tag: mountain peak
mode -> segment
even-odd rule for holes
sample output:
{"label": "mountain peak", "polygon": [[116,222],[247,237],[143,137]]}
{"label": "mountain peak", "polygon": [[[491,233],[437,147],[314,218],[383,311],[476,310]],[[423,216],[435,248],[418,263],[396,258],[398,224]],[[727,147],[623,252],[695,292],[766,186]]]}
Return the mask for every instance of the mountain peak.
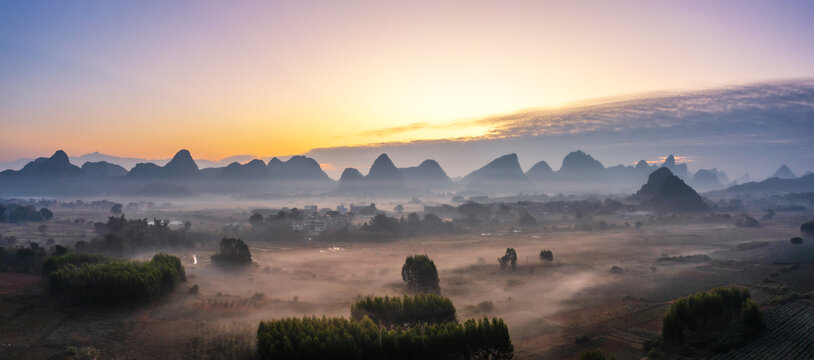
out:
{"label": "mountain peak", "polygon": [[391,160],[386,154],[380,154],[373,163],[368,173],[367,178],[373,180],[380,180],[403,181],[403,175],[399,169],[395,167],[394,163]]}
{"label": "mountain peak", "polygon": [[595,172],[604,170],[604,166],[590,155],[585,153],[581,150],[577,150],[566,155],[563,161],[559,172],[564,173],[574,173]]}
{"label": "mountain peak", "polygon": [[538,180],[547,178],[552,176],[554,173],[553,169],[548,165],[546,161],[540,161],[535,164],[526,172],[526,176],[533,180]]}
{"label": "mountain peak", "polygon": [[69,162],[69,159],[67,154],[62,150],[57,150],[50,158],[51,160],[55,160],[61,162]]}
{"label": "mountain peak", "polygon": [[648,162],[644,160],[641,160],[636,164],[635,168],[638,169],[649,168]]}
{"label": "mountain peak", "polygon": [[662,163],[662,167],[672,167],[676,165],[675,158],[673,154],[670,154],[665,160],[663,164]]}
{"label": "mountain peak", "polygon": [[784,179],[790,179],[797,178],[796,174],[792,172],[792,171],[787,165],[783,164],[778,169],[771,177],[774,177]]}

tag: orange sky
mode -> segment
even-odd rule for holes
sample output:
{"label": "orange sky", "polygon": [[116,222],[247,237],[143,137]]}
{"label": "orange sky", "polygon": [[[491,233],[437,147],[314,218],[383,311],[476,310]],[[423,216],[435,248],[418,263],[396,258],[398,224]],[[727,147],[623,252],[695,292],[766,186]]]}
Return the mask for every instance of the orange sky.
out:
{"label": "orange sky", "polygon": [[[385,142],[486,135],[489,128],[470,121],[485,116],[591,98],[648,91],[689,89],[767,79],[814,76],[808,6],[790,3],[714,2],[496,2],[492,1],[408,2],[194,2],[182,3],[143,3],[3,2],[0,9],[0,44],[7,50],[0,60],[0,161],[47,154],[60,147],[75,155],[95,151],[122,156],[166,158],[182,147],[191,150],[199,158],[217,159],[241,153],[263,156],[301,154],[313,148]],[[388,132],[380,129],[411,127],[415,123],[432,124],[410,131]]]}

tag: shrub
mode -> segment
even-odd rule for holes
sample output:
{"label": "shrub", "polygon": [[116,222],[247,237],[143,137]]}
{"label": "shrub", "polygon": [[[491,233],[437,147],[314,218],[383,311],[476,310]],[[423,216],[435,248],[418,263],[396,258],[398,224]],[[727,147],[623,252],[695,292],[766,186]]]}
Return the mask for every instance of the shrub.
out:
{"label": "shrub", "polygon": [[355,320],[360,321],[366,316],[378,324],[383,324],[387,326],[423,323],[439,323],[455,321],[456,310],[452,302],[448,298],[432,294],[420,294],[415,296],[393,297],[369,297],[358,301],[351,305],[351,317]]}
{"label": "shrub", "polygon": [[553,255],[552,251],[548,250],[541,250],[539,256],[541,261],[552,262],[553,260]]}
{"label": "shrub", "polygon": [[514,349],[506,326],[502,319],[493,319],[469,320],[462,324],[451,322],[439,324],[423,324],[410,327],[395,327],[391,329],[379,328],[370,318],[364,318],[359,322],[342,318],[306,317],[301,319],[293,318],[261,322],[258,327],[257,336],[258,355],[262,359],[283,359],[287,358],[308,359],[405,359],[428,358],[476,358],[508,359],[512,357]]}
{"label": "shrub", "polygon": [[[72,263],[77,258],[71,258],[62,262],[56,261],[56,269],[50,273],[49,280],[50,290],[61,297],[69,303],[86,306],[116,306],[140,304],[154,301],[160,296],[170,291],[181,281],[185,281],[185,273],[180,261],[177,257],[165,254],[157,254],[149,261],[144,262],[119,260],[110,258],[102,259],[95,258],[92,262],[81,262],[78,266]],[[67,257],[75,254],[69,254],[62,257]]]}
{"label": "shrub", "polygon": [[790,242],[793,244],[798,245],[803,243],[803,238],[801,237],[794,237],[790,239]]}
{"label": "shrub", "polygon": [[403,280],[407,285],[408,289],[413,291],[437,293],[440,292],[438,273],[434,262],[426,255],[412,255],[407,257],[401,271]]}
{"label": "shrub", "polygon": [[233,238],[223,238],[220,245],[220,252],[216,254],[212,255],[211,259],[213,262],[226,264],[243,265],[250,264],[252,261],[251,255],[248,247],[241,239]]}

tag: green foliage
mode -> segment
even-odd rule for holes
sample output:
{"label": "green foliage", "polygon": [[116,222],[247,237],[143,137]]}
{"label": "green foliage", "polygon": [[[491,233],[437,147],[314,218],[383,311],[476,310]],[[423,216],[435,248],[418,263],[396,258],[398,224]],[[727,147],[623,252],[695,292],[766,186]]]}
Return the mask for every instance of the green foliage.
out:
{"label": "green foliage", "polygon": [[388,326],[423,323],[439,323],[455,321],[456,310],[450,299],[435,294],[420,294],[415,296],[393,297],[369,297],[358,301],[351,305],[351,316],[354,320],[361,321],[366,315],[376,323]]}
{"label": "green foliage", "polygon": [[46,274],[50,274],[52,272],[63,268],[70,264],[74,266],[80,267],[86,264],[94,264],[114,261],[115,259],[110,257],[98,254],[80,253],[71,253],[52,256],[46,259],[43,265],[43,269]]}
{"label": "green foliage", "polygon": [[412,255],[407,257],[401,271],[402,277],[408,288],[413,291],[437,293],[440,292],[439,279],[437,269],[433,261],[426,255]]}
{"label": "green foliage", "polygon": [[436,324],[421,324],[409,327],[379,328],[373,321],[366,317],[359,321],[354,321],[342,318],[306,317],[301,319],[293,318],[261,322],[258,328],[257,337],[258,353],[261,359],[378,359],[461,358],[470,359],[474,358],[511,359],[514,349],[509,336],[508,329],[502,319],[493,319],[469,320],[462,324],[451,322]]}
{"label": "green foliage", "polygon": [[44,208],[39,211],[37,211],[35,207],[28,205],[8,204],[7,214],[8,222],[12,223],[16,223],[28,221],[41,221],[45,220],[42,213],[49,214],[52,218],[53,214],[48,209]]}
{"label": "green foliage", "polygon": [[223,238],[220,245],[220,252],[211,256],[212,261],[216,263],[239,265],[251,264],[252,260],[248,246],[240,239],[234,238]]}
{"label": "green foliage", "polygon": [[[117,260],[119,259],[83,258],[94,262],[81,262],[79,257],[72,257],[63,254],[63,259],[55,260],[55,270],[50,273],[49,280],[50,290],[70,303],[85,306],[123,306],[153,302],[162,295],[169,292],[181,281],[185,281],[185,272],[178,257],[165,254],[157,254],[149,261],[144,262]],[[80,266],[72,263],[79,261]]]}
{"label": "green foliage", "polygon": [[613,355],[606,356],[601,350],[597,349],[591,349],[593,350],[588,350],[582,353],[578,358],[578,360],[614,360],[617,358]]}
{"label": "green foliage", "polygon": [[705,292],[701,292],[675,300],[663,320],[662,336],[666,343],[684,343],[688,332],[697,332],[703,334],[710,334],[722,330],[734,322],[741,322],[745,331],[759,333],[763,325],[762,315],[756,305],[749,300],[750,294],[747,289],[733,286],[716,288]]}

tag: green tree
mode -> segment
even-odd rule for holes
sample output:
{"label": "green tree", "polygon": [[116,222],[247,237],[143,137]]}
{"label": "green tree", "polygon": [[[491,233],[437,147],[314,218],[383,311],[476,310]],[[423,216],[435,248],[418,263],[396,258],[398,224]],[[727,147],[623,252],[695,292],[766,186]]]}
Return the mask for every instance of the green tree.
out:
{"label": "green tree", "polygon": [[409,255],[406,259],[401,272],[403,280],[407,285],[408,289],[414,291],[436,293],[440,292],[438,273],[434,262],[426,255]]}

